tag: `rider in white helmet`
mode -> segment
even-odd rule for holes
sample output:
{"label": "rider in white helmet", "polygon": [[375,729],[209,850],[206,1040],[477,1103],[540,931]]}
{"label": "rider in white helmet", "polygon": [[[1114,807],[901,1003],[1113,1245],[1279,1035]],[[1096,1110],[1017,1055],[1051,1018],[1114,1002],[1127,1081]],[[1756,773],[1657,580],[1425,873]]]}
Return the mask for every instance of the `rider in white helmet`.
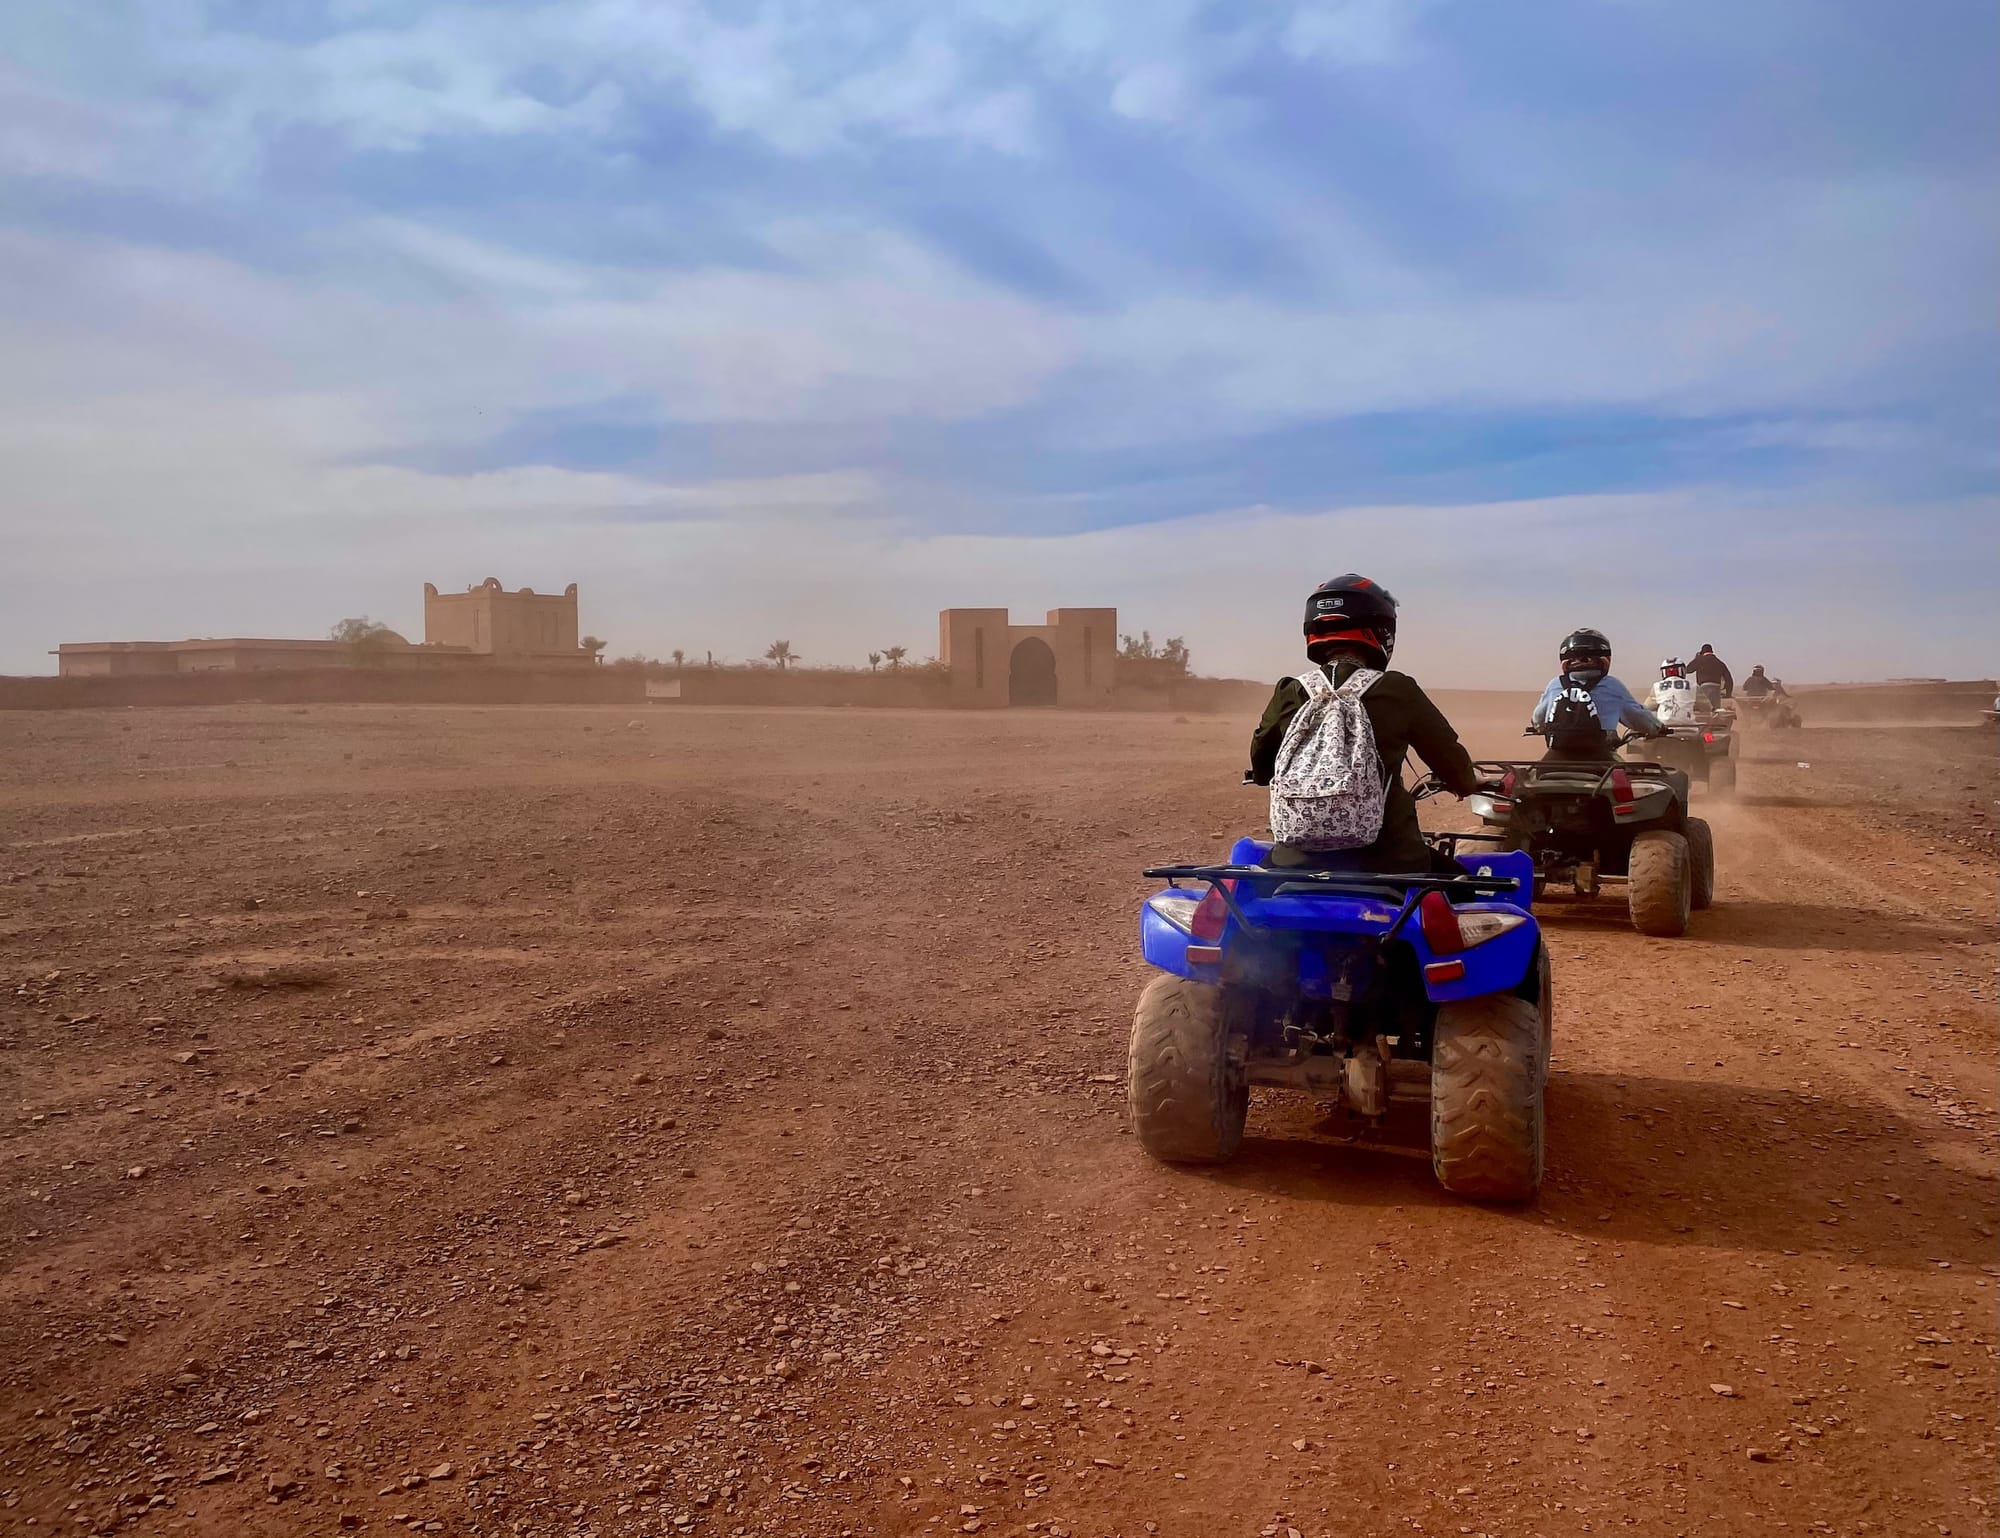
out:
{"label": "rider in white helmet", "polygon": [[1654,684],[1646,703],[1663,724],[1671,726],[1678,723],[1691,724],[1709,714],[1685,663],[1677,657],[1669,657],[1661,663],[1659,680]]}

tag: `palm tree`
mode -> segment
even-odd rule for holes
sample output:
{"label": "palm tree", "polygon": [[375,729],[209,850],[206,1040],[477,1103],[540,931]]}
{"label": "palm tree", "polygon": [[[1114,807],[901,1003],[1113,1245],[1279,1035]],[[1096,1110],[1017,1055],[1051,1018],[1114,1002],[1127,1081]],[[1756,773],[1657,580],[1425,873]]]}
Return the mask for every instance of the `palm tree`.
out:
{"label": "palm tree", "polygon": [[799,659],[788,640],[778,640],[773,642],[764,655],[767,660],[774,661],[782,671],[788,668],[790,663]]}
{"label": "palm tree", "polygon": [[677,673],[683,669],[686,655],[684,649],[675,648],[670,654]]}
{"label": "palm tree", "polygon": [[899,669],[908,651],[906,647],[899,645],[886,647],[883,653],[892,669]]}
{"label": "palm tree", "polygon": [[871,672],[876,671],[882,659],[882,654],[879,652],[868,652],[867,657]]}

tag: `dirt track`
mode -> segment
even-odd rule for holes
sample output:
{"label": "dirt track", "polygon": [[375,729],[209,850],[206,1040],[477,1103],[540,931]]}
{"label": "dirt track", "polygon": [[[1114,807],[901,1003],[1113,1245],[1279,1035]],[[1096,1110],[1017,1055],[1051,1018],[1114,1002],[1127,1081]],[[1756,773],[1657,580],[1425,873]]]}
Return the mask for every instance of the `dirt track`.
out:
{"label": "dirt track", "polygon": [[1144,1160],[1123,1128],[1122,1076],[1143,862],[1216,851],[1261,808],[1235,786],[1243,723],[1106,717],[758,712],[253,707],[0,718],[0,1530],[296,1534],[422,1532],[1144,1535],[1991,1533],[1995,1526],[1995,756],[1991,734],[1815,731],[1753,738],[1739,808],[1717,813],[1721,904],[1682,942],[1639,938],[1613,902],[1548,906],[1558,1005],[1548,1189],[1525,1213],[1463,1206],[1436,1191],[1414,1121],[1383,1146],[1343,1147],[1304,1101],[1258,1100],[1244,1156],[1219,1173],[1172,1172]]}

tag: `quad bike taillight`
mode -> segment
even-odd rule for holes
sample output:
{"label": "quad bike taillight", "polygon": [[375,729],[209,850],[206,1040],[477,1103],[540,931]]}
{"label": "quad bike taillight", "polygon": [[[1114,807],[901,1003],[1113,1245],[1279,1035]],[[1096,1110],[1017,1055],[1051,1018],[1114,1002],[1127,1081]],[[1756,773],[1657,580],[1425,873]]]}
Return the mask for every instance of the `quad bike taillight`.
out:
{"label": "quad bike taillight", "polygon": [[[1441,891],[1430,891],[1418,902],[1418,920],[1427,945],[1434,956],[1453,958],[1528,921],[1523,913],[1479,909],[1460,913]],[[1466,974],[1465,962],[1457,959],[1443,959],[1426,964],[1425,977],[1431,983],[1454,982]]]}
{"label": "quad bike taillight", "polygon": [[1213,946],[1221,940],[1228,920],[1228,905],[1222,889],[1226,886],[1233,889],[1235,883],[1231,881],[1211,885],[1194,910],[1189,925],[1190,936],[1198,943]]}
{"label": "quad bike taillight", "polygon": [[1631,805],[1635,802],[1635,793],[1630,777],[1622,767],[1612,769],[1609,779],[1613,799],[1620,810]]}
{"label": "quad bike taillight", "polygon": [[1465,949],[1465,942],[1457,913],[1443,892],[1433,890],[1425,894],[1418,904],[1419,923],[1427,945],[1434,954],[1451,954]]}

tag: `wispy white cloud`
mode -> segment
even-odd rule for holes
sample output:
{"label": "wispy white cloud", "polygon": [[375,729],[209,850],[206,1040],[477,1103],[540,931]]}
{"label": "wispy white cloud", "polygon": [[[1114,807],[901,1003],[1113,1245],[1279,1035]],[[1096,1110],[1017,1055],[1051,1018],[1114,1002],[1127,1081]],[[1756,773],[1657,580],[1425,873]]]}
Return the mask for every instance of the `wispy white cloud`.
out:
{"label": "wispy white cloud", "polygon": [[[954,10],[908,0],[862,8],[770,0],[742,9],[634,0],[539,0],[506,8],[461,4],[329,4],[310,37],[258,30],[256,14],[197,0],[163,0],[140,28],[96,31],[93,49],[75,49],[46,61],[77,95],[129,90],[135,78],[169,89],[182,132],[205,147],[197,169],[225,175],[254,160],[269,136],[292,125],[328,130],[359,149],[410,152],[449,137],[612,136],[659,100],[686,102],[722,133],[745,136],[786,154],[818,155],[869,134],[950,141],[1018,156],[1046,147],[1044,86],[1050,78],[1080,83],[1121,115],[1144,120],[1183,120],[1202,109],[1205,83],[1260,43],[1349,64],[1388,64],[1403,56],[1416,11],[1388,0],[1254,0],[1224,16],[1194,0],[1074,5],[1045,0],[979,0]],[[44,113],[72,110],[59,97],[42,100]]]}
{"label": "wispy white cloud", "polygon": [[[396,297],[316,276],[277,277],[207,254],[22,237],[0,242],[0,290],[45,295],[43,303],[0,313],[0,344],[25,365],[0,382],[0,398],[45,407],[56,390],[79,422],[92,419],[105,399],[172,388],[246,400],[263,393],[343,401],[329,448],[351,456],[424,442],[469,441],[501,429],[516,412],[637,394],[665,417],[686,421],[960,419],[1019,405],[1074,354],[1067,325],[1020,298],[975,281],[912,243],[876,232],[819,233],[810,269],[773,271],[713,269],[655,274],[522,257],[474,240],[394,220],[348,232],[346,255],[392,253],[440,282]],[[772,229],[773,246],[804,245],[803,231]]]}
{"label": "wispy white cloud", "polygon": [[1431,8],[1430,0],[1317,0],[1299,7],[1283,29],[1283,42],[1288,51],[1304,59],[1346,66],[1386,65],[1408,56],[1425,11]]}

